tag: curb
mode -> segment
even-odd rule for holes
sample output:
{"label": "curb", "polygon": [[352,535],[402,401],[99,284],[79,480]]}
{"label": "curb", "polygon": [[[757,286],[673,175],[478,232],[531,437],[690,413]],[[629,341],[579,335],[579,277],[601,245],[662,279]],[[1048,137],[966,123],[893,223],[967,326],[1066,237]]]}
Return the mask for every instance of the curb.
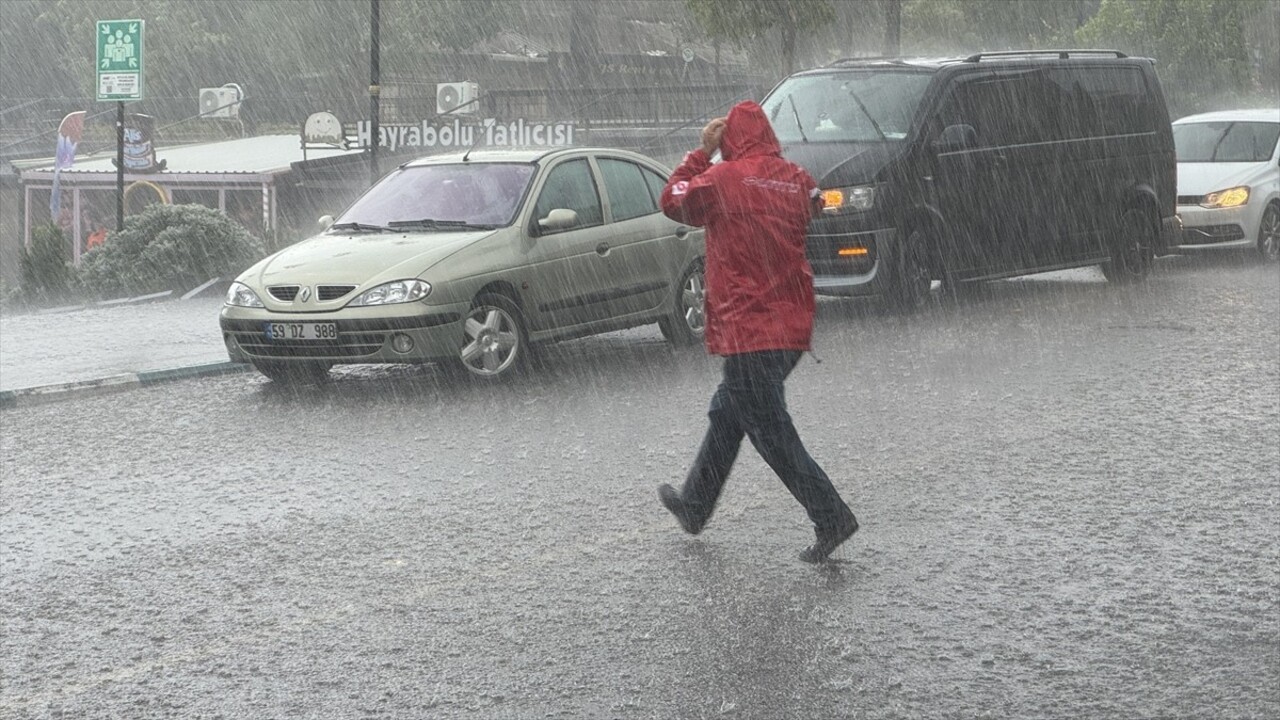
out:
{"label": "curb", "polygon": [[183,379],[238,373],[246,371],[251,366],[243,363],[222,362],[209,364],[133,373],[127,373],[90,380],[55,384],[0,391],[0,410],[24,406],[35,405],[86,396],[119,392],[139,387],[145,387]]}

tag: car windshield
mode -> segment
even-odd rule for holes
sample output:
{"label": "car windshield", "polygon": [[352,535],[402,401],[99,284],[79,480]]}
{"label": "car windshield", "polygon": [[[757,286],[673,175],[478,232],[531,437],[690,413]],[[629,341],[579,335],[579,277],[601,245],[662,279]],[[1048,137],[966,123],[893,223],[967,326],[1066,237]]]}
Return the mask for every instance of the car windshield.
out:
{"label": "car windshield", "polygon": [[1270,159],[1280,138],[1280,123],[1220,121],[1179,124],[1173,127],[1177,159],[1181,162],[1264,162]]}
{"label": "car windshield", "polygon": [[867,70],[861,71],[797,76],[784,81],[762,103],[780,143],[825,142],[899,141],[906,137],[925,88],[933,77],[930,71]]}
{"label": "car windshield", "polygon": [[513,221],[535,169],[532,164],[522,163],[469,163],[408,166],[391,173],[370,189],[334,222],[334,227],[386,227],[394,224],[421,223],[426,227],[505,226]]}

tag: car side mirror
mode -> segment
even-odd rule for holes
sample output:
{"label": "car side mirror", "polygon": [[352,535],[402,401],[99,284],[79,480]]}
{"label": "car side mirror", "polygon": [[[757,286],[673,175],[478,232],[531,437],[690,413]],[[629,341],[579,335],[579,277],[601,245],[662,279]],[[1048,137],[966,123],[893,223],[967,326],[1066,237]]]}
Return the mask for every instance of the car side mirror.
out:
{"label": "car side mirror", "polygon": [[960,151],[972,148],[977,145],[977,134],[973,126],[966,124],[947,125],[938,140],[933,143],[934,150],[939,153]]}
{"label": "car side mirror", "polygon": [[334,217],[328,213],[318,218],[317,222],[322,230],[326,230],[334,224]]}
{"label": "car side mirror", "polygon": [[541,231],[553,231],[566,230],[575,227],[578,223],[578,216],[575,210],[562,208],[558,208],[550,211],[546,217],[538,220],[538,226]]}

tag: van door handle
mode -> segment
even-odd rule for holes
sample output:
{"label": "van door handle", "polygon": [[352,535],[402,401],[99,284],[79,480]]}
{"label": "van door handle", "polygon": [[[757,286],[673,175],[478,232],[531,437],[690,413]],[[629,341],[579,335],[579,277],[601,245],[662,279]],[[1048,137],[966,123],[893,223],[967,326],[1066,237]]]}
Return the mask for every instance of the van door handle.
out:
{"label": "van door handle", "polygon": [[681,239],[685,238],[690,232],[689,228],[684,226],[679,226],[675,231],[675,236]]}
{"label": "van door handle", "polygon": [[608,254],[610,247],[607,243],[603,242],[596,246],[596,251],[599,255],[604,256]]}

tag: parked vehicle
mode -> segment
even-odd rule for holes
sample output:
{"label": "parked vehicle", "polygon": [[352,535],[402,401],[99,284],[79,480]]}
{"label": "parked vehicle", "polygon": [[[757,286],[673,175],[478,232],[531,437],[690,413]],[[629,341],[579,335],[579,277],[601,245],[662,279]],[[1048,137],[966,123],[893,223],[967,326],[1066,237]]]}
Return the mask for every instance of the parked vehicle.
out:
{"label": "parked vehicle", "polygon": [[1178,187],[1177,210],[1183,224],[1180,251],[1225,248],[1256,248],[1263,258],[1273,262],[1280,261],[1280,109],[1222,111],[1185,117],[1172,124],[1178,163]]}
{"label": "parked vehicle", "polygon": [[672,343],[697,343],[703,334],[703,232],[668,220],[658,209],[658,198],[671,171],[649,158],[626,150],[578,149],[480,151],[429,157],[406,164],[378,182],[323,233],[265,258],[238,277],[229,289],[220,322],[231,360],[250,363],[274,381],[321,380],[338,363],[418,363],[443,360],[483,378],[500,377],[523,365],[534,344],[656,322]]}
{"label": "parked vehicle", "polygon": [[762,103],[788,157],[807,168],[823,189],[827,209],[810,226],[809,251],[817,293],[841,295],[881,295],[895,304],[910,307],[924,303],[934,279],[949,285],[1097,264],[1115,282],[1145,277],[1156,255],[1168,254],[1176,244],[1175,161],[1169,116],[1152,61],[1112,51],[1061,51],[982,53],[961,60],[848,59],[790,76],[773,89]]}

